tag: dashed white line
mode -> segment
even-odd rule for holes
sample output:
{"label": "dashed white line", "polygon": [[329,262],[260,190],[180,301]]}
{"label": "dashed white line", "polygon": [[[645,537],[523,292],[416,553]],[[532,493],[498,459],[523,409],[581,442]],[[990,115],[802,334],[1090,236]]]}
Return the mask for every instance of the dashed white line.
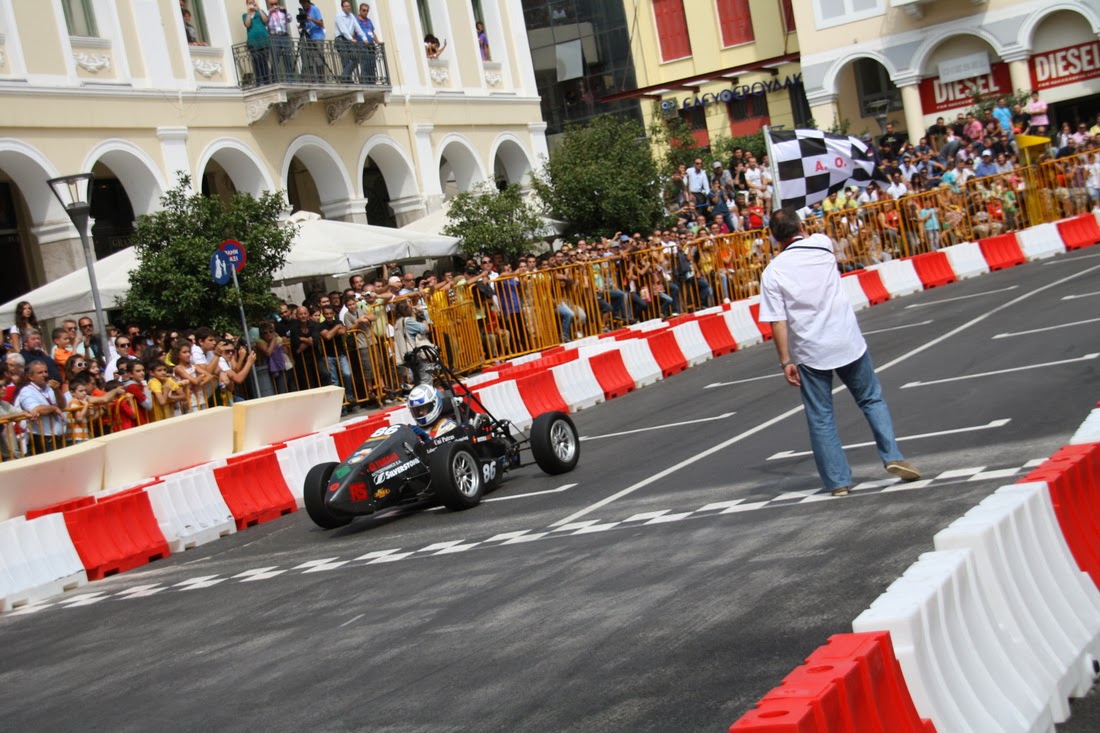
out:
{"label": "dashed white line", "polygon": [[928,325],[934,322],[933,318],[920,322],[893,327],[879,329],[875,330],[863,331],[864,336],[888,332],[906,329],[921,326]]}
{"label": "dashed white line", "polygon": [[713,383],[705,386],[704,389],[710,389],[724,386],[728,386],[746,383],[783,376],[782,372],[779,372],[755,377],[726,382]]}
{"label": "dashed white line", "polygon": [[[983,425],[938,431],[907,436],[899,436],[895,439],[899,442],[962,433],[973,432],[1002,427],[1010,423],[1012,419],[998,419]],[[812,455],[812,451],[794,451],[788,450],[774,454],[766,459],[767,461]],[[874,441],[858,443],[841,446],[845,450],[872,446],[876,445]]]}
{"label": "dashed white line", "polygon": [[1062,297],[1061,300],[1065,301],[1086,298],[1095,296],[1100,295],[1100,291],[1081,294],[1073,294],[1067,295]]}
{"label": "dashed white line", "polygon": [[1000,339],[1018,336],[1037,334],[1044,333],[1057,329],[1100,322],[1100,318],[1094,318],[1078,321],[1052,325],[1041,328],[1028,330],[1017,332],[1010,332],[994,335],[991,339]]}
{"label": "dashed white line", "polygon": [[1016,367],[968,375],[964,375],[936,380],[920,381],[911,382],[901,386],[901,389],[905,389],[987,377],[1016,372],[1025,371],[1069,364],[1092,360],[1100,357],[1100,353],[1090,353],[1077,358]]}
{"label": "dashed white line", "polygon": [[966,299],[970,299],[987,295],[1010,291],[1019,288],[1017,284],[1009,287],[949,298],[945,298],[923,303],[915,303],[906,306],[906,309],[911,309],[932,306]]}
{"label": "dashed white line", "polygon": [[728,412],[719,415],[703,418],[699,418],[687,421],[651,426],[596,436],[584,436],[580,437],[580,441],[588,441],[621,436],[635,434],[644,432],[669,428],[693,425],[697,423],[721,420],[733,416],[737,412]]}

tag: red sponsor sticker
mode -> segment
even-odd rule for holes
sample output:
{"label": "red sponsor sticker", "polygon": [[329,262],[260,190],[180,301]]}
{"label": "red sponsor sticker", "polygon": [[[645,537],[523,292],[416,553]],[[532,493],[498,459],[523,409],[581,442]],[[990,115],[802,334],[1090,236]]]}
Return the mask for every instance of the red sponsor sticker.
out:
{"label": "red sponsor sticker", "polygon": [[330,492],[334,492],[338,490],[340,486],[340,482],[334,482],[329,485],[328,490]]}
{"label": "red sponsor sticker", "polygon": [[371,473],[399,461],[399,457],[394,452],[369,463],[368,468]]}
{"label": "red sponsor sticker", "polygon": [[348,488],[352,501],[355,502],[367,501],[371,498],[366,483],[363,482],[351,483]]}

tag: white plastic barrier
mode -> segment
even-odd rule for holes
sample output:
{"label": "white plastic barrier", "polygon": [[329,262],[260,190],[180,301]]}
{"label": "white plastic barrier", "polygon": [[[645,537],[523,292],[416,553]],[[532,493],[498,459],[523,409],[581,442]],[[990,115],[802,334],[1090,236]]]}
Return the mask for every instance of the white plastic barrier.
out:
{"label": "white plastic barrier", "polygon": [[500,378],[500,373],[495,371],[490,371],[464,378],[462,382],[471,388],[476,385],[495,380]]}
{"label": "white plastic barrier", "polygon": [[663,372],[651,350],[648,339],[629,339],[620,342],[620,352],[626,368],[635,383],[636,388],[640,389],[663,379]]}
{"label": "white plastic barrier", "polygon": [[330,434],[317,434],[286,442],[286,447],[274,452],[290,492],[295,498],[300,509],[304,507],[303,489],[306,475],[313,466],[327,462],[339,462],[335,442]]}
{"label": "white plastic barrier", "polygon": [[697,321],[693,320],[679,324],[671,329],[689,367],[695,366],[713,358],[713,352],[706,340]]}
{"label": "white plastic barrier", "polygon": [[161,477],[161,482],[147,488],[153,511],[164,534],[171,546],[174,542],[182,549],[190,549],[236,532],[235,520],[223,498],[214,476],[214,469],[226,464],[223,459],[205,465],[187,469]]}
{"label": "white plastic barrier", "polygon": [[605,395],[594,374],[588,360],[579,358],[551,368],[550,371],[554,378],[557,388],[572,413],[605,402]]}
{"label": "white plastic barrier", "polygon": [[542,352],[535,352],[533,353],[519,356],[509,360],[508,363],[515,365],[519,365],[540,359],[542,358]]}
{"label": "white plastic barrier", "polygon": [[22,516],[0,522],[0,612],[8,611],[28,603],[50,597],[86,584],[87,576],[67,530],[62,514],[54,513],[28,521]]}
{"label": "white plastic barrier", "polygon": [[1005,630],[1009,640],[1020,640],[1011,656],[1022,667],[1041,675],[1041,679],[1032,681],[1032,688],[1046,701],[1058,722],[1068,715],[1067,698],[1086,695],[1093,682],[1092,666],[1100,637],[1100,599],[1094,586],[1089,590],[1061,535],[1053,526],[1053,513],[1046,484],[1034,483],[1004,487],[934,537],[937,548],[968,547],[975,555],[982,592],[989,601],[996,627]]}
{"label": "white plastic barrier", "polygon": [[841,278],[842,287],[850,302],[854,310],[858,311],[863,309],[869,307],[869,300],[860,283],[858,276],[853,275]]}
{"label": "white plastic barrier", "polygon": [[588,359],[595,355],[619,349],[622,342],[611,340],[601,341],[601,342],[585,346],[577,350],[578,359]]}
{"label": "white plastic barrier", "polygon": [[578,339],[576,339],[563,345],[567,349],[573,349],[594,344],[600,341],[600,336],[588,336]]}
{"label": "white plastic barrier", "polygon": [[715,306],[693,312],[696,318],[702,318],[711,315],[719,314],[725,311],[725,305],[719,305]]}
{"label": "white plastic barrier", "polygon": [[27,511],[91,494],[102,488],[106,452],[103,446],[94,442],[85,442],[62,450],[0,463],[0,521],[22,515]]}
{"label": "white plastic barrier", "polygon": [[505,419],[511,421],[519,430],[527,430],[533,422],[532,417],[529,412],[519,393],[515,380],[496,383],[475,391],[476,394],[487,410],[498,419]]}
{"label": "white plastic barrier", "polygon": [[738,350],[763,342],[763,337],[751,314],[748,301],[742,300],[731,304],[731,309],[724,314],[729,329],[738,346]]}
{"label": "white plastic barrier", "polygon": [[932,720],[938,730],[964,732],[1044,733],[1053,729],[1052,720],[1046,706],[1006,660],[986,603],[979,589],[973,552],[964,549],[925,553],[853,622],[854,632],[889,631],[905,680],[919,714]]}
{"label": "white plastic barrier", "polygon": [[1070,439],[1069,444],[1073,445],[1100,442],[1100,407],[1092,411]]}
{"label": "white plastic barrier", "polygon": [[628,326],[629,330],[644,332],[663,329],[668,327],[668,324],[664,321],[660,319],[651,319]]}
{"label": "white plastic barrier", "polygon": [[1066,249],[1056,225],[1052,223],[1044,223],[1016,232],[1017,241],[1026,259],[1030,261],[1065,253]]}
{"label": "white plastic barrier", "polygon": [[989,267],[977,242],[968,242],[946,247],[941,249],[947,256],[952,269],[959,280],[990,273]]}
{"label": "white plastic barrier", "polygon": [[911,260],[905,259],[886,262],[877,266],[883,285],[893,298],[920,292],[924,289],[923,284]]}

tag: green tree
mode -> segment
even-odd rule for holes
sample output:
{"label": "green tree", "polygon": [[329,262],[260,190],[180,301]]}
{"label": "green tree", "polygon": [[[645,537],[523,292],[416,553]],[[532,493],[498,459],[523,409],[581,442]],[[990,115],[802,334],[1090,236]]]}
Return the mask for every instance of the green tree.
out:
{"label": "green tree", "polygon": [[220,243],[228,239],[240,241],[246,249],[247,263],[238,276],[242,300],[249,323],[254,323],[276,310],[277,300],[271,290],[273,275],[285,262],[297,229],[279,223],[284,200],[278,193],[269,192],[258,198],[238,192],[227,205],[216,197],[207,197],[191,191],[189,178],[183,175],[176,186],[161,198],[162,210],[138,219],[133,239],[138,265],[130,274],[131,288],[120,305],[126,323],[146,327],[195,327],[206,324],[218,331],[239,332],[240,326],[236,292],[232,286],[220,286],[212,281],[208,262]]}
{"label": "green tree", "polygon": [[570,222],[570,233],[608,236],[619,230],[651,231],[665,219],[661,195],[661,178],[643,127],[636,121],[605,115],[595,119],[586,127],[571,126],[567,129],[562,141],[551,153],[550,158],[534,178],[533,185],[549,216]]}
{"label": "green tree", "polygon": [[444,235],[462,238],[460,249],[465,257],[501,253],[510,261],[529,250],[529,244],[539,238],[544,226],[537,212],[523,195],[519,186],[512,184],[501,190],[484,182],[472,191],[459,194],[451,201],[448,215],[449,223],[441,230]]}

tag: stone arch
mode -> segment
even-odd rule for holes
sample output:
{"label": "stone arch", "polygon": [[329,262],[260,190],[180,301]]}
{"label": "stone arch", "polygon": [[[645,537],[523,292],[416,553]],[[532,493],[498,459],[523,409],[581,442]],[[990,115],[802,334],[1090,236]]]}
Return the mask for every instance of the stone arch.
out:
{"label": "stone arch", "polygon": [[982,28],[965,28],[944,30],[926,38],[924,40],[914,55],[910,67],[915,74],[928,75],[934,73],[930,70],[925,70],[925,65],[934,53],[946,42],[955,38],[969,36],[983,41],[991,47],[997,58],[989,60],[991,64],[997,61],[1007,52],[1004,46],[993,34]]}
{"label": "stone arch", "polygon": [[129,141],[118,139],[110,139],[97,144],[89,153],[85,159],[82,170],[91,172],[98,162],[106,166],[115,174],[125,190],[136,215],[149,214],[160,209],[160,200],[167,187],[162,173],[151,157],[141,148]]}
{"label": "stone arch", "polygon": [[503,170],[507,184],[517,184],[523,187],[529,186],[533,168],[531,155],[517,136],[512,133],[506,132],[498,136],[491,149],[489,159],[492,163],[495,177],[498,158]]}
{"label": "stone arch", "polygon": [[281,180],[289,189],[292,160],[296,157],[305,165],[313,179],[322,207],[349,200],[356,189],[352,184],[345,166],[338,153],[329,143],[314,135],[304,135],[295,139],[288,148],[283,161],[281,171]]}
{"label": "stone arch", "polygon": [[[368,139],[360,154],[357,170],[361,171],[367,166],[368,158],[373,161],[382,173],[390,199],[395,200],[418,195],[419,191],[414,167],[411,156],[390,135],[378,134]],[[363,186],[360,179],[358,185]]]}
{"label": "stone arch", "polygon": [[1041,23],[1047,18],[1055,13],[1062,11],[1071,11],[1085,18],[1090,24],[1093,34],[1100,35],[1100,11],[1090,7],[1088,3],[1083,3],[1078,0],[1062,0],[1060,1],[1046,3],[1032,12],[1024,21],[1019,29],[1018,42],[1022,48],[1031,50],[1035,32]]}
{"label": "stone arch", "polygon": [[823,89],[828,90],[832,93],[836,93],[839,76],[845,69],[849,65],[861,58],[869,58],[879,63],[885,68],[891,79],[897,78],[899,71],[889,59],[883,54],[871,51],[853,51],[833,61],[826,71],[822,85]]}
{"label": "stone arch", "polygon": [[13,138],[0,138],[0,169],[9,176],[19,189],[29,211],[33,224],[38,225],[50,220],[68,220],[67,214],[51,191],[47,181],[60,175],[48,158],[34,147]]}
{"label": "stone arch", "polygon": [[195,169],[199,178],[203,176],[209,163],[213,161],[217,162],[230,178],[238,191],[258,197],[263,194],[277,189],[268,169],[262,159],[249,147],[237,139],[229,138],[219,138],[208,145],[203,151],[198,160],[198,164]]}
{"label": "stone arch", "polygon": [[453,175],[458,192],[467,192],[486,179],[485,170],[472,144],[463,135],[451,134],[444,137],[439,144],[437,157],[441,188],[446,192],[448,180]]}

